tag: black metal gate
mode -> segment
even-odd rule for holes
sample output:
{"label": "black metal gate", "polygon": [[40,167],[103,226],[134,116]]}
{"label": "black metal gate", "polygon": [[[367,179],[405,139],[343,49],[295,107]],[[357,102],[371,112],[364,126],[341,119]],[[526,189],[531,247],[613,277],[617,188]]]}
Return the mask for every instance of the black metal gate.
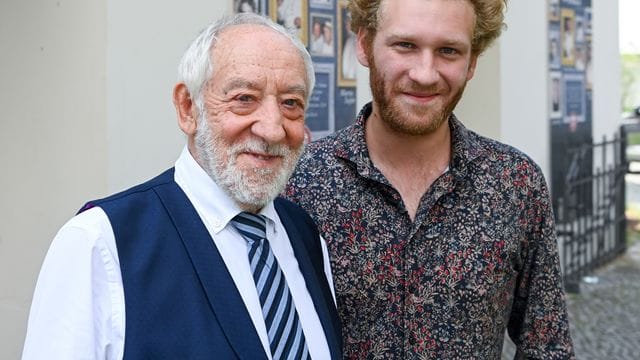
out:
{"label": "black metal gate", "polygon": [[570,292],[579,292],[579,285],[584,276],[591,274],[594,269],[615,258],[626,250],[625,185],[625,175],[628,171],[628,163],[626,157],[626,131],[622,128],[620,134],[615,136],[613,140],[604,139],[599,143],[587,144],[571,149],[566,154],[568,167],[563,192],[557,198],[556,221],[560,252],[566,290]]}

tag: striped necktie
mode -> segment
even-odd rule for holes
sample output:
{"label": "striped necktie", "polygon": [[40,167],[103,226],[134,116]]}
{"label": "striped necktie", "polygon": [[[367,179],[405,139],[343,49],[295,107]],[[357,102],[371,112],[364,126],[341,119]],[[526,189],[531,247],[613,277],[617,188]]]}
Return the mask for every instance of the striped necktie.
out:
{"label": "striped necktie", "polygon": [[282,272],[266,238],[265,225],[265,218],[261,215],[257,215],[243,211],[230,221],[248,242],[248,257],[261,304],[270,345],[270,349],[274,360],[285,359],[310,359],[305,338],[292,297]]}

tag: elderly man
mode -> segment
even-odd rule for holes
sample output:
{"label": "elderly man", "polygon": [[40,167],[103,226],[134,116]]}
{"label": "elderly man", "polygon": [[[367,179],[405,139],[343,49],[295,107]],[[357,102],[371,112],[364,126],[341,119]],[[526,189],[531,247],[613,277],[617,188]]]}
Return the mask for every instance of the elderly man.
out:
{"label": "elderly man", "polygon": [[340,359],[341,343],[326,250],[311,219],[293,203],[275,197],[283,188],[303,148],[305,108],[314,83],[311,60],[303,45],[279,26],[256,14],[243,14],[211,24],[189,47],[180,66],[182,80],[173,91],[179,126],[189,141],[173,168],[150,181],[116,195],[90,202],[57,233],[44,262],[34,295],[23,355],[23,359],[213,359]]}
{"label": "elderly man", "polygon": [[351,0],[352,28],[357,35],[357,54],[360,64],[369,67],[373,102],[365,106],[352,126],[309,145],[290,181],[286,194],[306,209],[315,220],[330,248],[339,314],[343,324],[346,357],[352,359],[500,359],[505,329],[517,347],[517,359],[570,359],[573,355],[561,278],[552,211],[545,179],[538,166],[522,152],[468,130],[452,113],[468,81],[473,77],[478,57],[502,31],[505,0]]}

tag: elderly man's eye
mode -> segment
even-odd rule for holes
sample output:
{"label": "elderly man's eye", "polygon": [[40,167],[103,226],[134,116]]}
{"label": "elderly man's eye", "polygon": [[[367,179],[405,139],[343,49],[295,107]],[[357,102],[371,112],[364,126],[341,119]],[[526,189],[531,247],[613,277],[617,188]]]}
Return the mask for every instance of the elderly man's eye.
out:
{"label": "elderly man's eye", "polygon": [[242,94],[244,95],[239,95],[236,99],[241,102],[250,102],[254,100],[254,97],[250,95]]}
{"label": "elderly man's eye", "polygon": [[290,107],[303,107],[302,103],[299,100],[295,99],[287,99],[283,101],[283,103],[284,105]]}

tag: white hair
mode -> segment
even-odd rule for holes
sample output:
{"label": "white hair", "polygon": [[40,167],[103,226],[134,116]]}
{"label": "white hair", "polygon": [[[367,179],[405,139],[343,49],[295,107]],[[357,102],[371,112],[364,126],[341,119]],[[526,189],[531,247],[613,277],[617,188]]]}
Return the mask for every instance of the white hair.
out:
{"label": "white hair", "polygon": [[212,76],[216,60],[212,58],[212,51],[220,34],[225,30],[233,26],[244,25],[248,24],[265,26],[287,37],[297,49],[305,65],[307,76],[307,86],[306,99],[307,101],[315,85],[315,77],[312,60],[303,43],[293,34],[280,25],[263,16],[252,13],[240,13],[230,17],[225,17],[211,24],[196,37],[184,54],[179,65],[179,81],[185,84],[198,109],[202,110],[202,104],[201,91],[203,87]]}

